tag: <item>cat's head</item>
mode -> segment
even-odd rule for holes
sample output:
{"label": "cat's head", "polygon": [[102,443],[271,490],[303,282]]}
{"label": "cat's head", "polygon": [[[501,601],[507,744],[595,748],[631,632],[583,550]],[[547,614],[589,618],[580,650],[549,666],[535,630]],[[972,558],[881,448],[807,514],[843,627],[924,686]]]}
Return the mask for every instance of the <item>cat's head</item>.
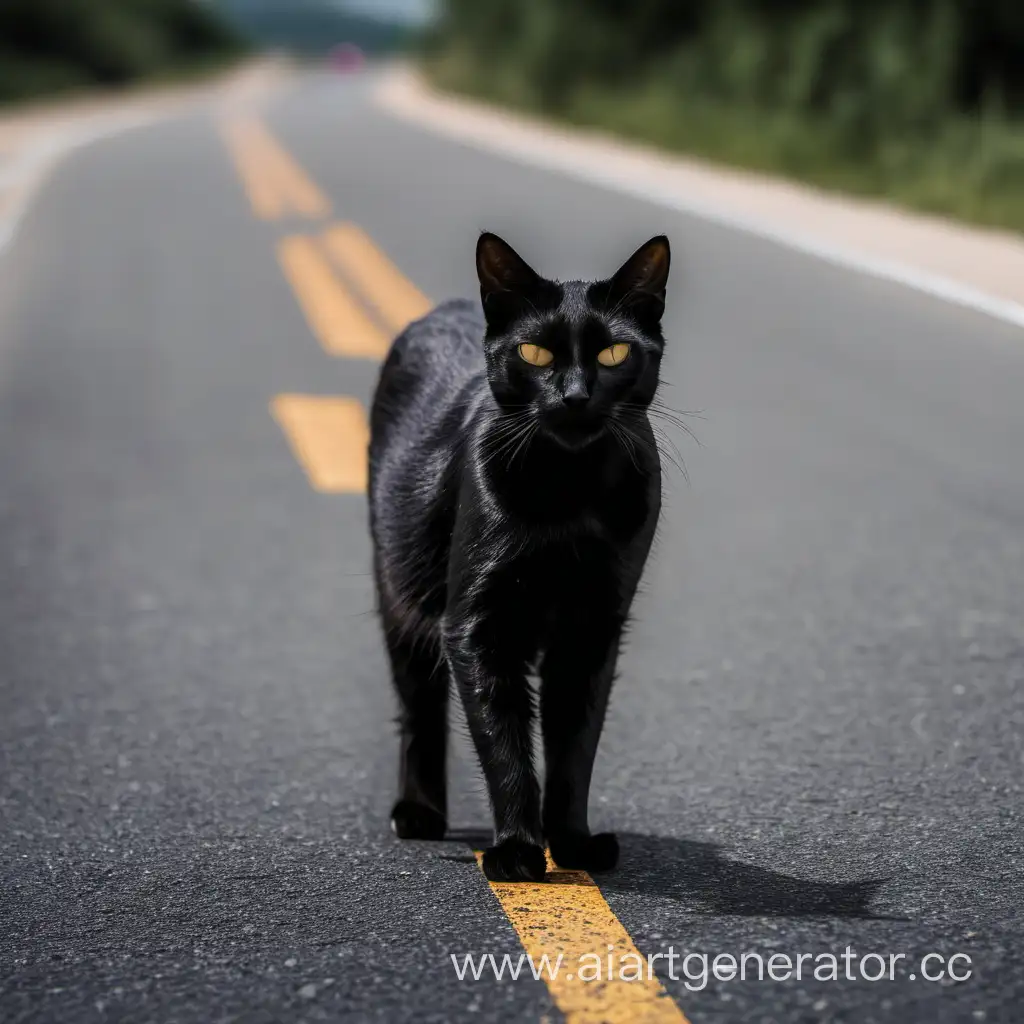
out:
{"label": "cat's head", "polygon": [[661,326],[670,261],[669,239],[657,235],[638,249],[611,278],[597,282],[557,282],[540,277],[501,237],[485,232],[478,241],[476,259],[487,329],[484,342],[490,386],[500,406],[509,411],[530,410],[543,432],[571,450],[585,446],[605,433],[610,418],[647,407],[655,395],[664,344]]}

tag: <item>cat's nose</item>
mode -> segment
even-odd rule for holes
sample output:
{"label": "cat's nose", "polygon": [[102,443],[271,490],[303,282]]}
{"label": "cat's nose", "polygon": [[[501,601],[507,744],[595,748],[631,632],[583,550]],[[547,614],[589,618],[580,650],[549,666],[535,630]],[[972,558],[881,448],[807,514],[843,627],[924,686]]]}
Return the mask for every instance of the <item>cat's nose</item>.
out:
{"label": "cat's nose", "polygon": [[585,382],[578,378],[573,378],[568,381],[563,391],[563,402],[566,407],[573,409],[581,409],[586,405],[590,398]]}

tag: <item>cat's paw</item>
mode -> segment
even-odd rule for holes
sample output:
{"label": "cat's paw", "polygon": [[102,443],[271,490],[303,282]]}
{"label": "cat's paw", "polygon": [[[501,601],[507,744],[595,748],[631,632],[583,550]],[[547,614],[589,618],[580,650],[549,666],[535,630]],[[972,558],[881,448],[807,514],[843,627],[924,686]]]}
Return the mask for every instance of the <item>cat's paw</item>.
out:
{"label": "cat's paw", "polygon": [[543,849],[538,845],[514,839],[510,839],[485,850],[482,863],[484,874],[489,881],[514,882],[526,881],[539,882],[544,880],[546,869],[546,859]]}
{"label": "cat's paw", "polygon": [[403,799],[396,803],[391,814],[391,826],[394,833],[401,839],[413,839],[439,841],[443,839],[446,831],[446,821],[444,816],[434,809],[423,804]]}
{"label": "cat's paw", "polygon": [[617,865],[619,856],[619,843],[614,833],[601,833],[594,835],[583,835],[576,833],[568,833],[560,836],[549,836],[549,847],[552,859],[560,868],[599,872],[612,870]]}

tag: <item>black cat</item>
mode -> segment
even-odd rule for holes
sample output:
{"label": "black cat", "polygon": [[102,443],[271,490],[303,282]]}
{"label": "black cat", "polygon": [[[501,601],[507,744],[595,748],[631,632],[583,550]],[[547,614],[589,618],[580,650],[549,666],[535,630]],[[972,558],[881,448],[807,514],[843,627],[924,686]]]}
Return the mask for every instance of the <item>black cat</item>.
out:
{"label": "black cat", "polygon": [[[450,679],[460,694],[489,791],[495,825],[494,845],[484,853],[483,870],[491,880],[541,880],[545,875],[544,839],[559,866],[596,870],[615,867],[619,847],[613,834],[590,835],[587,811],[592,769],[626,619],[655,531],[661,500],[661,467],[647,412],[657,390],[664,343],[660,325],[670,260],[669,240],[659,235],[640,248],[609,281],[559,283],[541,278],[499,237],[484,233],[475,254],[484,312],[468,301],[449,301],[412,325],[396,340],[382,370],[371,413],[370,516],[379,607],[400,705],[401,752],[399,798],[392,812],[392,828],[402,838],[441,839],[446,829],[447,704]],[[543,804],[533,764],[531,730],[535,700],[526,676],[537,672],[546,769]]]}

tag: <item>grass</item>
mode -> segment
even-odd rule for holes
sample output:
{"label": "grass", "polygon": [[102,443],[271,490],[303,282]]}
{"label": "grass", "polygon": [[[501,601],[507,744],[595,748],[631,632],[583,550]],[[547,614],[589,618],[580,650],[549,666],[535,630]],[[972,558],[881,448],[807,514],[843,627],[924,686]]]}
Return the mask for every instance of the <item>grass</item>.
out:
{"label": "grass", "polygon": [[611,131],[619,136],[730,165],[804,181],[826,189],[886,199],[908,207],[991,227],[1024,232],[1024,124],[994,114],[980,118],[952,117],[926,131],[897,131],[865,141],[852,142],[851,133],[834,124],[786,111],[775,111],[693,95],[657,78],[628,90],[603,88],[594,83],[575,89],[554,109],[542,103],[514,68],[490,65],[485,74],[457,51],[425,57],[424,70],[437,87],[584,126]]}

